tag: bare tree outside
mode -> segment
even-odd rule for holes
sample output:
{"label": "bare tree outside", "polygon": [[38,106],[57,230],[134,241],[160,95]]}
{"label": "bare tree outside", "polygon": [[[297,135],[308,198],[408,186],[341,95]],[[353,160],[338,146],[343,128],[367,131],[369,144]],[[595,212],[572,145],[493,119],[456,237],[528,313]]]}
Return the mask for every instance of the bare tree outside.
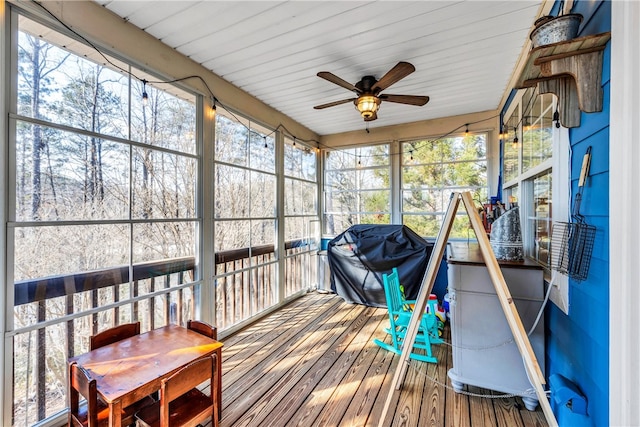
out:
{"label": "bare tree outside", "polygon": [[277,302],[277,290],[275,286],[276,262],[275,249],[277,240],[276,201],[277,178],[275,164],[275,143],[274,132],[253,123],[219,107],[216,116],[215,160],[214,169],[214,207],[215,229],[214,243],[216,251],[239,251],[248,258],[216,264],[216,311],[218,327],[225,328],[245,319]]}
{"label": "bare tree outside", "polygon": [[353,225],[358,224],[389,224],[391,207],[390,159],[387,144],[344,149],[325,152],[325,171],[324,194],[325,211],[324,220],[324,232],[329,235],[337,235]]}
{"label": "bare tree outside", "polygon": [[291,247],[287,252],[287,257],[285,277],[285,296],[287,297],[316,285],[317,281],[316,267],[318,262],[315,257],[320,245],[320,225],[317,215],[318,208],[317,191],[317,154],[315,150],[301,143],[296,144],[294,139],[286,137],[284,147],[284,217],[285,241],[290,243]]}
{"label": "bare tree outside", "polygon": [[[17,115],[15,119],[15,210],[16,226],[12,228],[14,257],[13,276],[16,288],[29,281],[120,267],[142,262],[196,255],[196,205],[198,160],[195,147],[195,97],[191,94],[179,99],[159,86],[147,87],[151,102],[144,106],[140,100],[141,83],[130,74],[90,60],[84,52],[75,52],[48,42],[37,34],[44,33],[37,24],[21,16],[18,49]],[[105,327],[135,319],[131,304],[53,324],[30,332],[18,333],[14,338],[14,418],[17,424],[29,425],[63,409],[66,401],[66,362],[68,357],[87,350],[88,336]],[[126,284],[76,293],[69,299],[64,297],[48,298],[42,302],[22,303],[14,307],[14,329],[28,328],[44,321],[55,321],[69,315],[134,297],[134,288]],[[154,304],[138,305],[160,313],[147,316],[162,322],[172,299],[167,297]],[[135,293],[142,294],[157,289],[151,280],[136,285]],[[166,286],[178,286],[180,281],[172,279]],[[192,276],[185,276],[180,280],[193,280]]]}
{"label": "bare tree outside", "polygon": [[[214,168],[213,183],[204,183],[214,191],[214,236],[204,236],[215,241],[216,273],[218,328],[224,328],[243,320],[312,285],[319,234],[317,187],[317,151],[306,145],[285,141],[285,176],[276,167],[276,132],[218,107],[214,164],[203,166],[196,140],[196,96],[123,62],[18,14],[17,67],[15,114],[9,117],[16,143],[10,156],[13,174],[9,178],[16,191],[8,247],[13,255],[9,286],[13,286],[13,417],[15,425],[30,425],[60,413],[66,407],[66,364],[68,357],[88,351],[88,336],[119,323],[140,320],[144,331],[194,316],[199,286],[198,269],[202,213],[198,211],[199,173],[205,166]],[[288,278],[282,295],[278,284],[281,248]],[[285,211],[278,212],[277,190],[284,180]],[[278,242],[278,229],[283,226],[287,242]],[[139,278],[135,275],[143,269],[147,275]],[[225,255],[234,259],[225,263]],[[284,224],[277,221],[284,214]]]}

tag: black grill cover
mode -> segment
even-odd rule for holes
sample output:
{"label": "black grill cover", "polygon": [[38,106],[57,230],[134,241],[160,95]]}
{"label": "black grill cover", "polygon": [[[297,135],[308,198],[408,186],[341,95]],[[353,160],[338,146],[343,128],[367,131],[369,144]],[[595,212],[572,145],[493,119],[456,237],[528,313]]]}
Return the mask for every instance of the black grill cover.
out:
{"label": "black grill cover", "polygon": [[387,308],[382,279],[382,274],[391,272],[394,266],[398,269],[400,281],[405,290],[405,294],[408,299],[416,299],[433,249],[433,243],[429,243],[407,227],[402,225],[354,225],[328,243],[328,260],[331,273],[331,289],[347,302]]}

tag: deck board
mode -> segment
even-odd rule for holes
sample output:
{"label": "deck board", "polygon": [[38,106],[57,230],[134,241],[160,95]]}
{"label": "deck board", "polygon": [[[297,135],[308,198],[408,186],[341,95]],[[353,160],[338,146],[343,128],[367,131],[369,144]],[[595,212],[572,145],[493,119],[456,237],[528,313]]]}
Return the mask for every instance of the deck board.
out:
{"label": "deck board", "polygon": [[[336,334],[334,339],[329,333],[316,344],[314,351],[309,353],[310,359],[304,359],[303,363],[296,367],[296,374],[293,381],[282,382],[274,399],[268,400],[274,410],[263,411],[265,423],[269,419],[278,419],[291,425],[290,419],[298,412],[308,412],[300,408],[309,395],[317,398],[313,405],[329,399],[331,390],[327,390],[327,383],[331,383],[336,377],[341,378],[344,372],[338,367],[333,368],[338,360],[343,360],[343,355],[348,354],[347,350],[351,342],[358,337],[362,330],[362,326],[367,324],[366,318],[373,310],[368,309],[364,310],[353,310],[345,319],[342,333]],[[312,425],[313,418],[299,425]],[[324,380],[325,384],[320,385]]]}
{"label": "deck board", "polygon": [[[371,309],[371,314],[366,326],[350,344],[333,366],[331,370],[318,385],[318,389],[323,392],[314,394],[323,396],[323,409],[319,412],[319,416],[313,425],[322,426],[334,426],[339,425],[354,396],[373,361],[378,349],[367,344],[377,335],[386,316],[378,310]],[[311,425],[297,422],[292,425]]]}
{"label": "deck board", "polygon": [[[310,293],[231,336],[223,339],[223,416],[220,427],[259,426],[316,426],[377,427],[400,357],[380,348],[372,342],[373,337],[388,339],[382,329],[386,323],[386,310],[345,303],[336,295]],[[439,362],[435,364],[412,361],[403,384],[392,405],[393,420],[391,425],[414,426],[455,426],[482,427],[488,425],[543,427],[547,425],[541,410],[529,413],[518,398],[487,399],[455,393],[448,385],[447,372],[452,362],[450,346],[442,344],[432,348]],[[491,391],[469,386],[469,392],[487,394]],[[445,340],[450,339],[446,329]]]}
{"label": "deck board", "polygon": [[[271,360],[279,361],[279,356],[285,354],[285,348],[293,348],[302,342],[301,338],[307,333],[320,326],[326,319],[325,317],[333,314],[331,309],[337,306],[337,301],[321,310],[322,306],[311,306],[303,305],[292,316],[280,317],[277,322],[254,325],[257,330],[243,340],[236,343],[224,341],[225,347],[223,354],[223,378],[226,377],[231,384],[235,384],[237,379],[241,378],[250,371],[258,371],[256,364],[265,365]],[[245,362],[250,359],[254,362],[246,366]],[[225,354],[227,345],[230,353]]]}
{"label": "deck board", "polygon": [[[268,416],[268,411],[275,403],[276,398],[283,393],[283,389],[290,390],[296,384],[298,377],[308,370],[324,351],[328,351],[346,327],[354,321],[362,310],[358,307],[343,304],[327,319],[323,317],[316,317],[298,333],[292,334],[291,339],[285,345],[271,348],[266,358],[255,359],[250,357],[241,366],[241,374],[229,379],[224,378],[224,356],[223,360],[223,425],[253,425],[246,423]],[[289,324],[286,330],[296,332],[301,325]],[[227,393],[226,382],[230,384],[229,389],[236,392]],[[257,381],[248,381],[253,378]]]}
{"label": "deck board", "polygon": [[[438,363],[425,365],[427,378],[422,396],[422,402],[421,419],[427,421],[425,425],[433,426],[444,427],[445,409],[445,387],[441,384],[446,384],[447,380],[447,372],[448,366],[444,363]],[[448,348],[446,345],[434,346],[434,354],[439,361],[447,359]],[[446,334],[445,339],[450,338]],[[418,366],[413,366],[414,370]]]}
{"label": "deck board", "polygon": [[[493,426],[497,425],[493,403],[491,399],[475,398],[471,398],[469,402],[470,406],[470,416],[474,423],[481,422],[481,425]],[[468,387],[469,392],[480,394],[488,394],[488,391],[475,387]]]}
{"label": "deck board", "polygon": [[[343,343],[355,334],[367,322],[360,316],[364,307],[358,306],[341,305],[336,314],[329,319],[326,323],[322,323],[316,332],[300,339],[296,340],[293,346],[298,350],[289,353],[270,367],[269,372],[261,378],[260,382],[241,396],[243,403],[251,404],[251,411],[246,412],[232,422],[234,426],[255,425],[267,425],[265,421],[283,400],[288,401],[289,393],[299,394],[295,387],[301,387],[303,392],[311,393],[313,389],[306,388],[304,384],[299,384],[307,372],[313,368],[319,374],[325,370],[328,360]],[[277,348],[271,353],[277,355],[281,352]],[[223,408],[223,422],[228,418]],[[260,399],[255,402],[256,395]],[[225,401],[223,388],[223,402]],[[262,369],[258,374],[263,374]]]}
{"label": "deck board", "polygon": [[[449,392],[451,393],[446,393],[445,402],[446,400],[445,418],[447,421],[447,425],[453,427],[471,427],[469,396],[461,393]],[[447,370],[453,366],[452,351],[447,351]]]}

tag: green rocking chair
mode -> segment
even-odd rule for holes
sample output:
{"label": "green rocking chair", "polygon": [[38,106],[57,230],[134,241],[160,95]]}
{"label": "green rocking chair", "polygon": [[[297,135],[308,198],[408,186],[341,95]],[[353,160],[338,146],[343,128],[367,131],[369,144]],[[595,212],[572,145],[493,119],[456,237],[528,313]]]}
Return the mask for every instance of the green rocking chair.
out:
{"label": "green rocking chair", "polygon": [[[387,350],[401,355],[403,343],[412,313],[412,308],[416,302],[411,300],[405,300],[402,294],[397,269],[393,268],[392,274],[383,274],[383,281],[390,323],[390,327],[383,330],[391,336],[391,345],[379,339],[373,339],[375,344]],[[429,312],[424,314],[421,318],[419,328],[410,358],[416,360],[433,363],[437,363],[437,358],[432,354],[431,345],[444,342],[438,335],[438,320],[436,316],[435,300],[429,300]],[[424,354],[415,352],[415,348],[424,350]]]}

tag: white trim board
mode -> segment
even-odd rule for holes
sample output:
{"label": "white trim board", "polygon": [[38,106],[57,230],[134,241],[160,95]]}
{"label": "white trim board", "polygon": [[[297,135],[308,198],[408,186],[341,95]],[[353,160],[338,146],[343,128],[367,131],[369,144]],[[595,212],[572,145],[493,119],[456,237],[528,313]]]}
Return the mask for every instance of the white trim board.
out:
{"label": "white trim board", "polygon": [[640,117],[640,82],[636,76],[640,67],[640,49],[636,41],[640,39],[640,3],[631,1],[616,1],[611,4],[612,13],[611,50],[610,108],[609,229],[610,265],[609,282],[610,286],[609,331],[609,425],[614,426],[640,426],[640,408],[638,404],[640,393],[640,312],[637,305],[640,300],[640,248],[638,244],[640,237],[640,223],[637,218],[640,211],[640,147],[638,140]]}

